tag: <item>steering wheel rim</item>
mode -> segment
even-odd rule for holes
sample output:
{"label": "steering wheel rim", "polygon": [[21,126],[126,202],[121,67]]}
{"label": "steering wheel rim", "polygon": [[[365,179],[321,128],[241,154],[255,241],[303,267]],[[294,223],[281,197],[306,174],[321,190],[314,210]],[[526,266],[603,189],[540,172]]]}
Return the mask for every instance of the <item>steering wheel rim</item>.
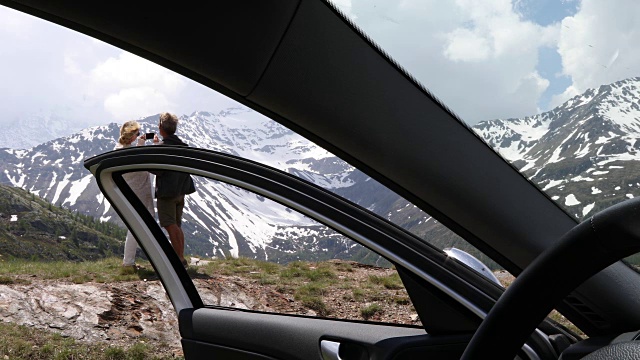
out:
{"label": "steering wheel rim", "polygon": [[[574,289],[589,278],[608,266],[625,257],[640,252],[640,198],[635,198],[608,208],[577,225],[563,236],[558,242],[538,256],[516,279],[495,304],[474,335],[462,356],[463,360],[490,358],[498,360],[512,360],[530,335],[556,305]],[[535,308],[523,308],[527,304],[536,304]]]}

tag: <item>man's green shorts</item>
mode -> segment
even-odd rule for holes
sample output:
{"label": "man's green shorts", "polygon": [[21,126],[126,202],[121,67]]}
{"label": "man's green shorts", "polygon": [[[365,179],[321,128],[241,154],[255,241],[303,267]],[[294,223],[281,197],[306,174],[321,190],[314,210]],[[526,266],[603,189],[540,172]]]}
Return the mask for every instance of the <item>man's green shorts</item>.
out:
{"label": "man's green shorts", "polygon": [[161,197],[157,198],[157,208],[159,221],[161,226],[164,227],[174,224],[181,226],[181,220],[183,211],[184,203],[184,195],[180,195],[175,197]]}

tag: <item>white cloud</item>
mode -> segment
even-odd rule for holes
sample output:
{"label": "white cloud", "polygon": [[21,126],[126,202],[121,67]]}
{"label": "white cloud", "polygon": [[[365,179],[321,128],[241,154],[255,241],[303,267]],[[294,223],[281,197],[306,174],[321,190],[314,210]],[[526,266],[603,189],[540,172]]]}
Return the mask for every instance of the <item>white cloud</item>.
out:
{"label": "white cloud", "polygon": [[487,59],[491,52],[487,39],[474,32],[467,29],[456,29],[448,34],[447,35],[448,41],[445,48],[444,53],[446,57],[454,61],[482,61]]}
{"label": "white cloud", "polygon": [[407,0],[399,2],[382,1],[373,3],[369,0],[338,1],[338,7],[355,20],[357,24],[427,88],[466,121],[472,124],[480,120],[531,115],[538,112],[538,101],[549,85],[549,79],[544,79],[537,71],[539,49],[544,46],[553,47],[559,35],[559,23],[544,27],[526,20],[516,11],[509,0],[494,0],[478,1],[468,0],[448,1],[426,0]]}
{"label": "white cloud", "polygon": [[640,75],[640,47],[637,42],[640,37],[640,24],[637,20],[640,16],[640,2],[633,0],[622,0],[614,2],[594,0],[583,0],[576,15],[563,19],[558,46],[558,50],[562,57],[563,74],[571,77],[573,83],[564,93],[555,99],[554,103],[558,104],[579,93],[583,92],[589,88],[593,88],[623,79]]}
{"label": "white cloud", "polygon": [[0,120],[0,125],[7,127],[31,122],[33,118],[56,118],[69,124],[69,129],[124,121],[128,119],[152,115],[162,111],[172,111],[180,115],[200,111],[216,112],[237,105],[235,101],[169,70],[98,40],[32,16],[0,6],[0,42],[2,49],[0,60],[0,77],[7,86],[0,86],[0,110],[4,115]]}
{"label": "white cloud", "polygon": [[174,112],[176,105],[169,101],[165,95],[152,87],[146,86],[134,87],[121,90],[117,93],[107,95],[104,101],[104,108],[115,117],[124,121],[165,111]]}
{"label": "white cloud", "polygon": [[180,92],[185,86],[184,81],[179,75],[149,61],[132,54],[123,51],[117,58],[110,58],[96,66],[91,72],[91,80],[94,86],[98,87],[103,90],[110,89],[133,88],[143,86],[155,86],[160,91],[175,94]]}
{"label": "white cloud", "polygon": [[88,73],[88,94],[95,98],[104,99],[104,109],[115,117],[123,121],[127,119],[136,118],[165,111],[174,111],[177,107],[174,101],[181,96],[186,86],[186,80],[181,76],[158,65],[127,52],[121,52],[117,58],[112,57],[100,63]]}
{"label": "white cloud", "polygon": [[568,87],[567,87],[563,93],[552,96],[549,105],[550,108],[554,108],[562,104],[571,98],[582,93],[582,91],[580,91],[575,87],[572,85]]}

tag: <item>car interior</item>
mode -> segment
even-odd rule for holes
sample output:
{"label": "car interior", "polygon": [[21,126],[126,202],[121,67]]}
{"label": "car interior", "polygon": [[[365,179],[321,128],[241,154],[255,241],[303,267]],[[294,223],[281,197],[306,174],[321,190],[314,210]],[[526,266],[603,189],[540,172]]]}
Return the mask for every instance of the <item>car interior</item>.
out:
{"label": "car interior", "polygon": [[[204,149],[158,146],[114,151],[86,159],[84,165],[96,177],[100,189],[135,236],[157,272],[178,315],[181,338],[185,359],[514,359],[633,359],[640,350],[634,341],[640,332],[640,274],[621,260],[640,251],[639,200],[628,200],[580,223],[491,148],[474,131],[329,2],[319,0],[190,2],[141,4],[122,1],[94,2],[27,0],[0,0],[0,4],[63,26],[131,52],[185,76],[272,119],[326,149],[417,206],[518,278],[505,289],[400,227],[347,200],[295,176],[248,159]],[[206,304],[157,224],[124,181],[122,174],[138,170],[176,170],[236,186],[277,202],[323,224],[387,259],[396,268],[423,326],[379,323],[244,310]],[[587,335],[583,337],[546,317],[555,308]],[[177,26],[159,26],[167,17]]]}

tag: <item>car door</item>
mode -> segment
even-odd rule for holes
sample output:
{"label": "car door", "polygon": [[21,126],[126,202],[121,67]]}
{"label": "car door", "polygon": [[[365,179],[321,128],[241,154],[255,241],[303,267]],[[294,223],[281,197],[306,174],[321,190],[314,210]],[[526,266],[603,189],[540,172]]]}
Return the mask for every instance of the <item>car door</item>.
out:
{"label": "car door", "polygon": [[[457,359],[461,355],[470,336],[502,290],[464,265],[450,259],[442,252],[426,244],[407,232],[366,210],[308,182],[278,170],[242,158],[206,150],[182,147],[153,146],[115,151],[87,159],[84,164],[94,175],[102,192],[134,234],[159,276],[178,315],[182,345],[186,359],[223,358],[260,359],[388,359],[407,359],[419,356],[432,359]],[[251,191],[297,211],[337,231],[385,258],[395,266],[424,326],[414,326],[274,313],[206,304],[159,227],[122,178],[123,172],[155,169],[179,171],[212,179]]]}

